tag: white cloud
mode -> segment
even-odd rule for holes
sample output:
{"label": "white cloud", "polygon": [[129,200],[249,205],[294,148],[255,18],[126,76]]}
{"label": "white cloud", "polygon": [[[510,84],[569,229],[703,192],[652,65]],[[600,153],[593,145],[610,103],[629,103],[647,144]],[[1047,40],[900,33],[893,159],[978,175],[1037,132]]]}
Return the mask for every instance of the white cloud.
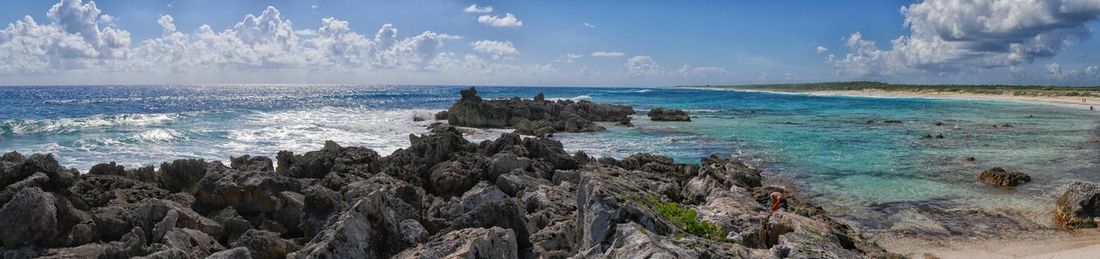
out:
{"label": "white cloud", "polygon": [[596,28],[596,26],[592,24],[586,22],[585,21],[582,25],[589,28]]}
{"label": "white cloud", "polygon": [[658,76],[662,74],[660,66],[649,56],[635,56],[630,58],[626,61],[625,66],[630,76]]}
{"label": "white cloud", "polygon": [[490,6],[488,6],[480,7],[475,4],[471,4],[471,5],[465,8],[464,11],[466,13],[475,13],[484,14],[491,13],[494,9]]}
{"label": "white cloud", "polygon": [[596,57],[621,57],[625,55],[625,53],[621,52],[614,52],[599,51],[591,53],[591,56]]}
{"label": "white cloud", "polygon": [[575,63],[575,60],[585,56],[583,55],[572,53],[567,53],[563,55],[560,58],[555,60],[557,62],[569,63],[570,64]]}
{"label": "white cloud", "polygon": [[84,69],[94,66],[109,67],[113,69],[120,69],[122,65],[119,61],[127,59],[130,55],[130,33],[113,26],[111,16],[102,14],[93,2],[84,3],[79,0],[66,0],[53,5],[46,14],[48,23],[38,24],[30,15],[0,30],[0,61],[0,73],[10,73],[17,72],[38,73],[66,69]]}
{"label": "white cloud", "polygon": [[823,53],[828,52],[828,49],[825,47],[821,46],[817,46],[816,48],[816,52],[819,53]]}
{"label": "white cloud", "polygon": [[503,17],[492,15],[483,15],[478,17],[478,22],[484,24],[494,27],[520,27],[524,24],[517,17],[510,13],[506,13]]}
{"label": "white cloud", "polygon": [[258,15],[247,14],[240,22],[222,31],[217,31],[207,24],[192,32],[181,32],[170,15],[160,16],[156,21],[162,28],[162,35],[142,41],[136,46],[130,47],[130,33],[112,26],[110,17],[101,13],[92,2],[84,3],[78,0],[63,0],[46,13],[50,23],[40,24],[28,16],[0,30],[0,63],[0,74],[49,73],[74,70],[103,71],[150,71],[154,72],[203,71],[247,71],[291,68],[309,70],[339,71],[389,69],[408,71],[419,71],[427,69],[428,63],[437,56],[444,42],[462,37],[428,31],[406,38],[399,38],[395,26],[385,24],[372,38],[353,31],[347,21],[329,17],[322,19],[322,26],[317,29],[295,29],[291,21],[282,17],[278,9],[270,6]]}
{"label": "white cloud", "polygon": [[682,68],[676,71],[676,73],[684,77],[698,77],[703,78],[710,77],[727,74],[727,70],[723,68],[713,66],[693,67],[689,65],[685,64]]}
{"label": "white cloud", "polygon": [[1031,63],[1036,59],[1054,57],[1069,44],[1092,34],[1085,24],[1100,15],[1100,1],[1088,0],[1038,1],[1024,0],[929,0],[900,8],[910,33],[892,40],[890,49],[878,49],[873,41],[866,40],[857,32],[846,38],[849,53],[842,57],[830,55],[826,58],[837,70],[839,74],[856,77],[867,77],[914,72],[951,73],[960,71],[977,70]]}
{"label": "white cloud", "polygon": [[502,41],[479,40],[481,41],[472,42],[471,44],[474,50],[483,53],[491,54],[494,60],[507,59],[519,53],[519,52],[510,41],[500,42]]}

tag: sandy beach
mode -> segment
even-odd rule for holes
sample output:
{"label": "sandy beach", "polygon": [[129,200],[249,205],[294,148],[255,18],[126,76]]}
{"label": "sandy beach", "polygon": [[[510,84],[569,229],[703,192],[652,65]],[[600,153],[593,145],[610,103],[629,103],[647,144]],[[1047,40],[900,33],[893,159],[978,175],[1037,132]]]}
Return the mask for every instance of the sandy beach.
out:
{"label": "sandy beach", "polygon": [[875,97],[890,98],[926,98],[945,99],[1009,101],[1055,105],[1080,109],[1089,109],[1095,106],[1100,106],[1100,98],[1094,97],[1047,96],[1020,96],[1009,94],[986,94],[951,92],[925,91],[888,91],[880,90],[866,89],[864,90],[842,91],[762,91],[760,92],[790,93],[820,95],[843,96]]}
{"label": "sandy beach", "polygon": [[979,240],[930,240],[915,238],[887,238],[878,242],[888,251],[909,256],[913,258],[1047,258],[1096,258],[1100,253],[1100,231],[1093,229],[1085,229],[1072,232],[1068,232],[1051,229],[1039,231],[1023,236],[1008,237]]}

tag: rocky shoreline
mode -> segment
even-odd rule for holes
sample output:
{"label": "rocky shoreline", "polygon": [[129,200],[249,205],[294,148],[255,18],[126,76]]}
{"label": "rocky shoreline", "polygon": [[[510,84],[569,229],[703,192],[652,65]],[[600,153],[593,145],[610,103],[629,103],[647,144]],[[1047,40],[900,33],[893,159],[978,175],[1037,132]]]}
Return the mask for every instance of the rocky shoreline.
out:
{"label": "rocky shoreline", "polygon": [[[320,150],[299,154],[279,152],[274,160],[261,156],[232,157],[228,166],[219,161],[184,159],[132,170],[112,163],[98,164],[86,173],[62,167],[51,155],[7,153],[0,160],[0,219],[0,258],[456,258],[831,258],[894,257],[853,229],[827,216],[821,208],[780,187],[764,186],[760,171],[732,158],[708,156],[696,164],[681,164],[660,155],[636,154],[622,159],[590,157],[582,152],[568,154],[558,141],[545,137],[522,137],[521,130],[479,143],[468,142],[457,128],[437,124],[428,135],[410,135],[410,146],[383,157],[368,148],[342,146],[330,141]],[[633,113],[633,109],[582,102],[533,100],[482,101],[471,88],[446,116],[451,122],[470,123],[469,106],[477,112],[509,107],[508,115],[483,115],[503,127],[539,118],[552,124],[616,120]],[[786,193],[789,209],[773,213],[766,206],[771,192]],[[564,130],[596,128],[568,126]]]}
{"label": "rocky shoreline", "polygon": [[[549,101],[539,95],[532,99],[482,100],[472,87],[447,111],[437,114],[435,120],[481,128],[512,128],[516,131],[474,144],[464,138],[465,131],[443,122],[434,123],[429,134],[409,136],[410,146],[383,157],[369,148],[341,146],[330,141],[320,150],[299,154],[283,151],[272,158],[246,155],[231,158],[228,162],[183,159],[130,170],[114,163],[98,164],[85,173],[61,165],[49,154],[6,153],[0,159],[0,258],[590,258],[899,258],[863,235],[897,234],[946,238],[956,236],[995,236],[1011,229],[1033,229],[1000,215],[986,214],[981,222],[945,224],[940,232],[919,228],[861,233],[790,190],[762,184],[768,182],[760,171],[734,158],[709,155],[696,164],[683,164],[655,154],[635,154],[622,159],[590,157],[583,152],[568,154],[552,136],[553,132],[582,132],[603,130],[596,121],[628,123],[633,108],[582,101]],[[1096,227],[1100,216],[1100,184],[1076,182],[1055,203],[1054,224],[1067,229]],[[994,168],[977,175],[986,184],[1005,187],[1027,183],[1027,175]],[[789,206],[786,211],[773,212],[767,207],[772,192],[784,193]],[[934,218],[957,218],[973,212],[920,208],[912,209],[943,212],[930,214]],[[907,211],[898,210],[896,217],[908,217]]]}
{"label": "rocky shoreline", "polygon": [[675,163],[667,157],[639,153],[621,160],[566,153],[559,142],[548,138],[525,138],[513,133],[479,143],[468,143],[454,127],[443,127],[425,136],[414,136],[411,146],[384,157],[368,149],[327,143],[323,149],[299,155],[281,151],[276,159],[246,156],[232,158],[228,166],[216,161],[182,159],[162,164],[157,171],[149,167],[130,169],[101,163],[85,174],[61,167],[51,155],[4,154],[0,175],[4,205],[0,210],[3,258],[51,257],[56,258],[248,258],[437,258],[450,257],[479,258],[615,258],[669,256],[678,258],[807,257],[845,258],[889,255],[844,225],[830,219],[818,208],[790,193],[790,212],[770,213],[765,207],[767,193],[784,190],[761,185],[761,172],[735,160],[713,156],[703,159],[700,165]]}

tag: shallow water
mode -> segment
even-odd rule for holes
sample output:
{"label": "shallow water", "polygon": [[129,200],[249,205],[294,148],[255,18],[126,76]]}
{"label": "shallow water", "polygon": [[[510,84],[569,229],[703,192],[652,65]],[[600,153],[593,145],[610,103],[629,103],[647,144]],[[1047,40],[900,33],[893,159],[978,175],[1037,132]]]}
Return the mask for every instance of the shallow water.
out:
{"label": "shallow water", "polygon": [[[1075,179],[1099,180],[1094,140],[1097,118],[1093,112],[1050,106],[1008,102],[819,96],[686,89],[482,87],[478,91],[485,98],[528,97],[545,91],[547,98],[580,99],[631,105],[640,112],[631,128],[609,126],[607,132],[557,135],[569,150],[585,150],[589,155],[621,157],[640,151],[668,155],[682,162],[697,162],[700,157],[713,153],[741,155],[766,168],[769,174],[793,180],[829,210],[873,227],[888,220],[881,207],[935,202],[939,205],[1008,213],[1046,225],[1057,188]],[[277,86],[10,87],[0,89],[0,150],[54,153],[63,164],[85,170],[100,162],[115,161],[130,166],[182,158],[224,159],[243,154],[272,156],[279,150],[302,152],[319,149],[325,140],[334,140],[343,145],[367,146],[384,154],[408,145],[408,133],[423,133],[429,121],[413,122],[413,116],[428,117],[457,99],[459,87],[405,86],[370,87],[293,85]],[[994,166],[1030,173],[1034,182],[1014,189],[989,188],[976,181],[976,173]],[[694,116],[693,122],[650,122],[643,112],[656,106],[685,109]],[[492,138],[500,131],[485,131],[474,138]],[[944,134],[944,139],[921,139],[924,134]],[[965,161],[966,156],[976,157],[976,162]],[[899,120],[903,123],[882,123],[887,120]]]}

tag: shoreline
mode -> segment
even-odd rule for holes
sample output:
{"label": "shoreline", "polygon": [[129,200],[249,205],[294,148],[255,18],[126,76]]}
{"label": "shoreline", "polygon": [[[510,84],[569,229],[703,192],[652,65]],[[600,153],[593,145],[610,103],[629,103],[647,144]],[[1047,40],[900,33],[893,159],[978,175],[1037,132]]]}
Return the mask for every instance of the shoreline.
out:
{"label": "shoreline", "polygon": [[[1100,229],[1084,229],[1069,231],[1053,228],[1045,227],[1030,233],[1002,233],[994,237],[966,237],[962,236],[937,238],[886,234],[871,239],[887,251],[915,258],[1093,258],[1100,253]],[[932,91],[891,91],[867,89],[861,90],[769,90],[705,87],[684,87],[690,89],[735,91],[757,93],[842,97],[885,98],[907,98],[1011,102],[1041,105],[1049,105],[1063,108],[1089,110],[1090,106],[1100,108],[1100,98],[1094,97],[1048,96],[1019,96],[1008,94],[986,94]]]}
{"label": "shoreline", "polygon": [[1055,229],[1044,229],[1021,236],[1004,236],[995,238],[981,239],[950,238],[934,240],[925,239],[914,237],[890,237],[876,241],[881,246],[888,251],[917,258],[1055,258],[1093,258],[1100,253],[1100,230],[1094,229],[1082,229],[1074,231],[1066,231]]}
{"label": "shoreline", "polygon": [[859,90],[769,90],[708,87],[689,87],[689,89],[714,90],[721,90],[781,94],[795,94],[819,96],[869,97],[874,98],[914,98],[960,100],[993,101],[1002,101],[1049,105],[1078,109],[1088,109],[1092,107],[1100,106],[1100,97],[1041,96],[1020,96],[1008,94],[984,94],[936,91],[890,91],[869,89]]}

